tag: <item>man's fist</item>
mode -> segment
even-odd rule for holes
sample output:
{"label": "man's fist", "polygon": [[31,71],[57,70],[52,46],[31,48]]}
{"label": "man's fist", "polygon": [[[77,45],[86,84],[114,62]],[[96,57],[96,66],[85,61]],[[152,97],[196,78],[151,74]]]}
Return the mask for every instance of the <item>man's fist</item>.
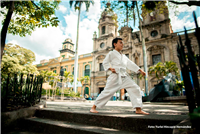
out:
{"label": "man's fist", "polygon": [[112,73],[116,73],[115,69],[114,68],[110,68],[108,69],[112,71]]}
{"label": "man's fist", "polygon": [[144,77],[146,74],[143,70],[139,69],[139,70]]}

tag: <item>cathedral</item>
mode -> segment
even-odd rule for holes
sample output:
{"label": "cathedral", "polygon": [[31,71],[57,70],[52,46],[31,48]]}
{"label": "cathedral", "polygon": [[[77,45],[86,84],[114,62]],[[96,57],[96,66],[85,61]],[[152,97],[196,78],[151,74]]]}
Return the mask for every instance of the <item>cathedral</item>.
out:
{"label": "cathedral", "polygon": [[[81,93],[82,95],[87,94],[92,97],[96,98],[99,93],[103,90],[106,84],[106,81],[111,72],[111,71],[105,72],[102,63],[104,59],[108,52],[113,50],[112,45],[112,40],[117,37],[119,37],[123,39],[124,46],[122,52],[124,54],[131,60],[135,63],[144,71],[143,58],[142,41],[140,31],[133,32],[133,28],[126,26],[122,27],[118,32],[118,27],[116,19],[112,19],[117,16],[112,10],[108,10],[109,7],[103,11],[99,20],[98,33],[94,32],[93,37],[93,52],[88,54],[79,55],[78,68],[78,78],[85,76],[90,76],[90,80],[89,84],[85,84],[84,83],[82,87],[78,87],[77,91]],[[155,11],[150,13],[143,17],[142,25],[143,33],[145,40],[147,60],[147,67],[153,66],[159,62],[174,61],[180,69],[179,62],[177,55],[177,49],[176,49],[178,38],[177,33],[173,33],[168,11],[163,14],[159,14]],[[66,71],[73,73],[74,69],[74,45],[71,39],[66,39],[63,43],[62,51],[60,49],[60,57],[52,59],[48,61],[44,60],[39,64],[37,66],[38,70],[45,70],[54,71],[55,73],[59,73],[62,66]],[[143,91],[145,88],[145,83],[144,78],[139,79],[137,74],[129,70],[127,71],[132,78],[141,88]],[[198,48],[197,41],[193,33],[189,33],[189,37],[194,51],[197,55]],[[148,76],[148,90],[154,87],[154,85],[158,83],[157,77],[153,76]],[[119,91],[121,100],[123,100],[126,90],[122,89]],[[184,42],[184,34],[181,35]]]}

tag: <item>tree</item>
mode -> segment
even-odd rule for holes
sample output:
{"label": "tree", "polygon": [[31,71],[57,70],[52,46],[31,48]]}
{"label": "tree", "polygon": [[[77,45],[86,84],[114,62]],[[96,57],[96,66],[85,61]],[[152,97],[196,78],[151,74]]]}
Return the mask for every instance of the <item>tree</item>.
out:
{"label": "tree", "polygon": [[74,6],[75,10],[78,9],[79,11],[78,15],[77,30],[76,46],[75,52],[75,56],[74,71],[74,81],[75,79],[74,86],[74,92],[76,93],[77,75],[78,61],[78,47],[79,31],[79,24],[80,20],[81,6],[84,2],[86,6],[86,10],[87,12],[90,6],[90,3],[94,4],[94,1],[93,0],[81,1],[76,1],[70,0],[70,6],[71,8],[74,2]]}
{"label": "tree", "polygon": [[175,73],[176,76],[180,76],[179,74],[179,70],[175,62],[171,61],[166,61],[165,63],[159,62],[155,65],[148,68],[150,69],[148,71],[149,75],[154,76],[155,73],[157,79],[159,80],[162,76],[165,76],[169,73]]}
{"label": "tree", "polygon": [[44,82],[49,82],[49,86],[50,84],[52,88],[54,85],[55,87],[56,81],[60,81],[60,79],[56,77],[59,75],[57,74],[52,71],[49,71],[45,70],[47,71],[42,70],[38,73],[41,73],[38,75],[40,75],[44,78]]}
{"label": "tree", "polygon": [[175,73],[175,75],[180,76],[179,71],[179,70],[176,63],[172,61],[167,61],[164,63],[165,69],[165,74],[163,75],[167,75],[169,73]]}
{"label": "tree", "polygon": [[90,77],[88,76],[82,76],[80,79],[80,80],[82,84],[84,80],[85,82],[84,81],[85,85],[87,83],[88,84],[89,79],[90,81]]}
{"label": "tree", "polygon": [[[66,77],[66,81],[70,82],[71,82],[74,76],[71,74],[70,73],[72,72],[69,72],[65,71],[64,74],[65,79]],[[68,80],[69,80],[70,81],[68,81]]]}
{"label": "tree", "polygon": [[24,74],[33,73],[38,74],[39,72],[37,70],[36,66],[32,64],[35,60],[35,55],[32,51],[25,48],[21,47],[18,45],[14,45],[10,43],[6,45],[5,46],[4,54],[3,56],[1,64],[1,75],[5,76],[6,75],[9,73],[14,74],[12,73],[17,73],[19,72]]}
{"label": "tree", "polygon": [[[57,9],[60,2],[61,1],[42,1],[36,2],[30,0],[26,1],[1,1],[1,8],[5,8],[3,12],[2,10],[0,14],[4,16],[5,18],[6,19],[2,20],[3,27],[2,25],[1,36],[1,59],[2,59],[4,47],[5,47],[5,44],[7,32],[12,34],[15,35],[26,36],[26,34],[27,34],[31,35],[32,31],[33,31],[38,27],[46,27],[51,25],[52,26],[58,26],[58,21],[59,23],[58,17],[55,17],[55,9]],[[13,17],[11,16],[14,15]]]}
{"label": "tree", "polygon": [[162,62],[158,62],[156,65],[149,67],[148,73],[150,74],[148,75],[155,76],[152,74],[155,74],[157,79],[159,80],[161,76],[164,76],[165,74],[165,69],[163,68],[165,68]]}
{"label": "tree", "polygon": [[165,10],[169,8],[166,6],[166,1],[147,1],[143,3],[142,6],[142,14],[141,14],[144,19],[147,15],[149,13],[153,11],[155,11],[159,14],[164,14],[168,12],[168,10]]}

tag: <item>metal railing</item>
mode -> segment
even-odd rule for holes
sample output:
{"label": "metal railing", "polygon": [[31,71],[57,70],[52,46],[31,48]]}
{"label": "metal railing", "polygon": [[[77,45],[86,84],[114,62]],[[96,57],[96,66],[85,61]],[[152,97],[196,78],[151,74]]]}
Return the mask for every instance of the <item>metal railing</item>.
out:
{"label": "metal railing", "polygon": [[27,76],[23,74],[17,74],[11,75],[13,74],[8,74],[8,75],[3,78],[2,77],[1,88],[1,97],[2,111],[10,111],[19,109],[23,107],[26,107],[31,106],[39,102],[41,102],[40,101],[42,90],[43,77],[41,76],[37,76],[32,74],[28,74]]}
{"label": "metal railing", "polygon": [[[177,55],[179,59],[180,65],[184,83],[186,95],[189,111],[190,114],[192,114],[196,108],[196,104],[198,108],[200,105],[200,90],[198,76],[199,78],[200,64],[200,55],[198,54],[195,55],[193,51],[192,52],[191,42],[188,36],[188,34],[186,29],[184,26],[185,30],[185,46],[182,44],[182,40],[179,34],[179,41],[177,47]],[[196,17],[195,12],[193,12],[193,16],[195,21],[196,28],[195,29],[195,35],[198,43],[199,49],[199,54],[200,52],[200,29],[198,26]],[[192,81],[193,81],[192,83],[190,77],[189,73],[191,72],[192,76]],[[187,48],[187,54],[185,51],[185,47]],[[195,124],[192,120],[192,125],[196,125]]]}

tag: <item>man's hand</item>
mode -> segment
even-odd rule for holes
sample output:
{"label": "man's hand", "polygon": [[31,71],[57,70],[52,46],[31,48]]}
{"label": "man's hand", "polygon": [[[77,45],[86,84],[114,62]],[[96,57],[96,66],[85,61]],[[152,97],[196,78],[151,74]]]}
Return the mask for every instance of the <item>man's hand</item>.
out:
{"label": "man's hand", "polygon": [[114,68],[110,68],[108,69],[112,71],[112,73],[116,73],[115,69]]}
{"label": "man's hand", "polygon": [[144,77],[146,74],[143,70],[139,69],[139,70]]}

